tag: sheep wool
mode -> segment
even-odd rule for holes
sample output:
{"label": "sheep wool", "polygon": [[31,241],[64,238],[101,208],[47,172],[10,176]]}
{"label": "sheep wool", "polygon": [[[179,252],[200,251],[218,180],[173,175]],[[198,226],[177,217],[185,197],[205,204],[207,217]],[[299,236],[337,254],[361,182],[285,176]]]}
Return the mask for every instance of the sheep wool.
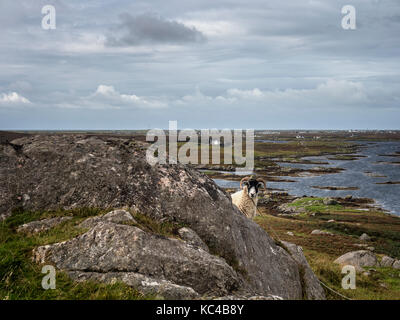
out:
{"label": "sheep wool", "polygon": [[243,189],[231,195],[232,201],[232,203],[238,207],[240,211],[244,214],[249,218],[253,218],[256,216],[257,212],[257,203],[258,201],[257,196],[254,200],[249,197],[247,188],[246,185]]}

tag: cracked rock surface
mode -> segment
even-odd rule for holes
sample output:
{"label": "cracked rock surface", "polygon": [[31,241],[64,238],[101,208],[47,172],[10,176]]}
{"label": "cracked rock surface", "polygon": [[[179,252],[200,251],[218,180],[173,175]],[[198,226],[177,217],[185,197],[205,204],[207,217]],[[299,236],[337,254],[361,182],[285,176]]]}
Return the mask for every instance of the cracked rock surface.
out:
{"label": "cracked rock surface", "polygon": [[219,296],[239,295],[243,292],[252,296],[276,296],[286,299],[302,299],[304,290],[301,277],[301,266],[291,254],[276,244],[262,228],[247,218],[232,204],[230,196],[222,190],[208,177],[189,166],[177,165],[149,165],[146,160],[146,144],[126,138],[99,137],[71,134],[29,136],[13,140],[13,145],[0,144],[0,218],[4,218],[12,214],[12,209],[18,207],[28,210],[39,210],[85,208],[117,209],[124,208],[143,214],[156,221],[169,221],[183,224],[195,232],[208,249],[209,253],[199,245],[193,245],[194,241],[167,238],[146,232],[134,226],[120,224],[115,220],[92,220],[87,223],[88,232],[68,241],[38,248],[35,252],[35,259],[39,262],[50,260],[60,269],[68,270],[72,274],[82,274],[80,278],[91,277],[98,278],[101,273],[106,281],[113,275],[136,277],[137,274],[159,282],[166,281],[183,288],[193,288],[193,295],[213,294]]}

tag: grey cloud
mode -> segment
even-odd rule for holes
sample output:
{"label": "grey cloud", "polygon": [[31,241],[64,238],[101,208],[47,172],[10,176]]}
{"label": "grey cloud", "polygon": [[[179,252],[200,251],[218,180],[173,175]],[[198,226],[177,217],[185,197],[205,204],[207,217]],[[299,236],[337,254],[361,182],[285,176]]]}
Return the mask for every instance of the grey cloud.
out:
{"label": "grey cloud", "polygon": [[[341,7],[347,3],[340,0],[284,1],[246,0],[168,0],[100,0],[96,1],[62,0],[1,0],[0,5],[0,25],[3,31],[0,41],[0,97],[5,101],[0,109],[0,129],[12,128],[61,129],[85,128],[98,129],[147,128],[168,126],[168,120],[178,120],[181,127],[296,128],[397,128],[400,114],[400,44],[398,35],[400,31],[400,6],[398,0],[351,0],[357,11],[357,31],[346,31],[341,28]],[[57,30],[41,30],[41,5],[54,4],[57,10]],[[93,94],[101,83],[116,89]],[[148,107],[156,102],[166,104],[164,108]],[[323,84],[333,79],[336,86],[327,88]],[[19,103],[22,97],[29,99],[30,104]],[[159,16],[142,13],[155,11]],[[192,93],[195,87],[200,87],[199,93]],[[120,12],[131,13],[119,17]],[[207,38],[206,43],[195,45]]]}
{"label": "grey cloud", "polygon": [[106,46],[133,46],[145,43],[151,43],[174,44],[196,42],[202,42],[206,39],[204,35],[195,28],[188,27],[183,24],[176,21],[170,21],[158,16],[147,14],[142,14],[137,16],[133,16],[127,13],[119,15],[121,20],[118,26],[113,30],[117,35],[108,35],[106,42]]}

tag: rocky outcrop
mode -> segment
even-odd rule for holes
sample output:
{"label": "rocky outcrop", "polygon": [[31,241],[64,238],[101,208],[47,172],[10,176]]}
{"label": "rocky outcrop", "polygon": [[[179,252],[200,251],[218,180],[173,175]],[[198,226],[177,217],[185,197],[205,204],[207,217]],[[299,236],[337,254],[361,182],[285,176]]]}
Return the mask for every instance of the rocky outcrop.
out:
{"label": "rocky outcrop", "polygon": [[276,295],[285,299],[301,299],[304,291],[301,276],[301,267],[291,255],[272,240],[267,233],[233,206],[229,195],[217,187],[213,181],[196,170],[180,165],[162,165],[150,166],[145,159],[145,144],[128,139],[87,137],[82,135],[27,136],[13,141],[17,149],[7,145],[0,145],[0,178],[4,183],[0,184],[0,214],[3,218],[11,214],[13,208],[20,207],[29,210],[65,209],[91,207],[102,208],[128,208],[158,221],[171,221],[184,224],[195,232],[207,246],[211,254],[200,248],[181,240],[165,238],[151,234],[131,225],[93,219],[85,225],[90,229],[87,233],[63,243],[43,247],[35,251],[36,260],[40,262],[49,259],[60,268],[80,274],[88,272],[80,277],[98,277],[97,273],[115,273],[138,274],[159,281],[164,280],[179,286],[192,288],[198,295],[213,293],[222,297],[237,292],[246,292],[254,296]]}
{"label": "rocky outcrop", "polygon": [[282,241],[283,244],[301,268],[301,274],[303,282],[305,287],[303,289],[305,295],[307,299],[312,300],[318,300],[325,299],[325,293],[323,289],[320,284],[318,279],[313,272],[304,255],[302,247],[296,245],[288,242]]}
{"label": "rocky outcrop", "polygon": [[388,256],[383,256],[381,261],[380,264],[383,267],[392,267],[395,261],[396,260]]}
{"label": "rocky outcrop", "polygon": [[[162,295],[164,291],[159,289],[167,286],[169,293],[165,298],[172,298],[171,290],[178,291],[178,295],[173,298],[188,298],[205,294],[218,296],[225,295],[238,290],[242,285],[242,281],[225,260],[210,254],[201,249],[195,248],[177,239],[171,239],[148,233],[134,226],[124,225],[107,222],[99,222],[94,228],[82,235],[65,242],[39,247],[34,252],[34,261],[41,263],[52,263],[59,269],[66,271],[78,279],[85,279],[110,281],[115,278],[132,285],[139,283],[152,283],[155,293]],[[146,285],[145,293],[150,291],[151,286]],[[152,275],[146,278],[140,275]]]}
{"label": "rocky outcrop", "polygon": [[194,291],[191,287],[177,285],[169,281],[160,279],[151,278],[135,272],[110,272],[104,273],[92,272],[70,271],[67,273],[72,279],[78,282],[87,281],[94,281],[107,283],[111,284],[117,281],[122,282],[136,289],[143,294],[158,298],[176,300],[180,300],[195,299],[199,298],[199,294]]}
{"label": "rocky outcrop", "polygon": [[20,232],[32,234],[41,232],[46,231],[62,223],[71,219],[73,217],[54,217],[56,218],[42,219],[44,220],[34,221],[21,225],[17,230],[17,232]]}
{"label": "rocky outcrop", "polygon": [[290,204],[285,203],[278,206],[277,208],[282,214],[291,215],[298,215],[306,212],[306,209],[304,207],[300,207],[294,206],[289,203]]}
{"label": "rocky outcrop", "polygon": [[337,263],[341,265],[350,265],[354,266],[356,270],[360,272],[364,270],[363,267],[370,267],[379,266],[379,263],[377,258],[375,254],[370,251],[366,250],[358,250],[360,251],[355,251],[349,252],[341,256],[334,261],[334,263]]}
{"label": "rocky outcrop", "polygon": [[102,222],[124,223],[136,223],[135,219],[132,216],[128,211],[122,210],[114,210],[102,216],[97,216],[89,218],[82,222],[79,226],[82,228],[92,228],[98,224],[98,223],[104,221]]}
{"label": "rocky outcrop", "polygon": [[178,233],[182,239],[186,241],[187,243],[192,245],[198,248],[200,248],[206,251],[207,252],[209,252],[209,250],[207,246],[201,239],[192,229],[185,227],[178,229]]}

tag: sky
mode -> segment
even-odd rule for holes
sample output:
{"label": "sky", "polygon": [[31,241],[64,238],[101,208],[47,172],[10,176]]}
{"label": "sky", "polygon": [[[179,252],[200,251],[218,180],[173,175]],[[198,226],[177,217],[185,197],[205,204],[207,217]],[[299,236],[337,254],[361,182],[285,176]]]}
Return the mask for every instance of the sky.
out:
{"label": "sky", "polygon": [[[115,130],[168,128],[168,121],[178,120],[178,128],[263,129],[400,129],[400,2],[396,0],[201,0],[95,0],[0,0],[0,130]],[[52,4],[56,11],[56,29],[42,29],[42,7]],[[342,27],[344,5],[352,5],[356,11],[356,30],[347,30]]]}

